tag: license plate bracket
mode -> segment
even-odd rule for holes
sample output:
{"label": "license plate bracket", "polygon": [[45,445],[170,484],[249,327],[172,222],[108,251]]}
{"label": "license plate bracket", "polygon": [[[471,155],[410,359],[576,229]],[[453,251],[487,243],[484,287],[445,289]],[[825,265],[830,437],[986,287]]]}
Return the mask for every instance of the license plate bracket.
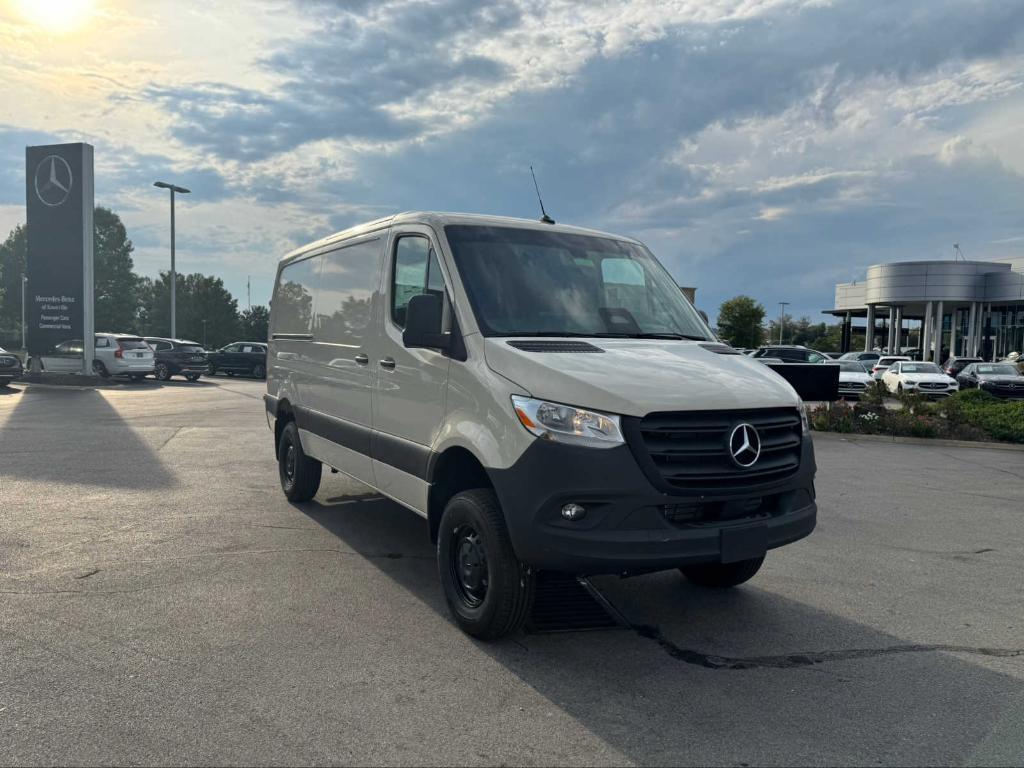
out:
{"label": "license plate bracket", "polygon": [[723,528],[720,533],[721,563],[732,563],[764,556],[768,547],[768,527],[765,522],[751,525]]}

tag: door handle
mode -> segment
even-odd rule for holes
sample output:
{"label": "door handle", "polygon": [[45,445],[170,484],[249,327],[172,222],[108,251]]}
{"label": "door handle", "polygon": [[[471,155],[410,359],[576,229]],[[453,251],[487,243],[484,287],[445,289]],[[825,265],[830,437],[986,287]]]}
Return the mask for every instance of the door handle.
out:
{"label": "door handle", "polygon": [[354,359],[357,364],[362,365],[367,365],[369,362],[369,357],[365,354],[361,353],[356,355],[355,355]]}
{"label": "door handle", "polygon": [[391,357],[387,357],[380,360],[379,365],[383,368],[390,369],[394,369],[396,366],[395,360]]}

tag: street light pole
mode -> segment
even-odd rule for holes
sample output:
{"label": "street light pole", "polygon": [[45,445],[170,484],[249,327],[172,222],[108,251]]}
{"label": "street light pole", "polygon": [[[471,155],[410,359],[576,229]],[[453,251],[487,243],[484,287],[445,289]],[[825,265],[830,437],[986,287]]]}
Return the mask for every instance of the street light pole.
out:
{"label": "street light pole", "polygon": [[202,319],[203,331],[203,349],[205,350],[207,347],[207,319]]}
{"label": "street light pole", "polygon": [[176,276],[175,253],[175,193],[186,194],[190,193],[189,189],[160,181],[156,181],[153,186],[160,188],[168,189],[170,193],[170,223],[171,245],[170,298],[170,338],[177,338],[176,329]]}
{"label": "street light pole", "polygon": [[22,349],[24,350],[29,348],[29,342],[28,338],[29,328],[29,324],[25,322],[25,293],[29,284],[29,274],[22,274]]}
{"label": "street light pole", "polygon": [[789,302],[779,302],[780,306],[780,329],[779,344],[782,345],[783,343],[783,338],[785,318],[785,307],[791,303]]}

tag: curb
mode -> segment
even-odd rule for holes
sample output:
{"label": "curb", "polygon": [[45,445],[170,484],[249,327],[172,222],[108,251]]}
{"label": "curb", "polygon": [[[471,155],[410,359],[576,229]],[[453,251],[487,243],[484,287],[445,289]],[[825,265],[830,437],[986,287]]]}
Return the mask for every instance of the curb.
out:
{"label": "curb", "polygon": [[918,438],[912,437],[831,432],[811,430],[812,439],[823,438],[851,442],[879,442],[918,445],[925,445],[1011,451],[1024,452],[1024,445],[1009,443],[973,441],[936,438]]}

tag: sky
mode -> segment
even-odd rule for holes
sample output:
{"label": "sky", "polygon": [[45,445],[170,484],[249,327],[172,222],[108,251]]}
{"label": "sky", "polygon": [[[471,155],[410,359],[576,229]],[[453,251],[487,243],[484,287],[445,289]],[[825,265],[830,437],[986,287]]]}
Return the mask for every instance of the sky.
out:
{"label": "sky", "polygon": [[547,0],[243,0],[0,0],[0,237],[24,218],[24,147],[33,144],[86,141],[96,148],[96,201],[120,213],[134,242],[137,272],[152,275],[169,266],[168,194],[151,187],[160,178],[192,189],[178,204],[177,268],[221,276],[244,309],[250,276],[253,304],[269,301],[276,262],[287,250],[348,226],[404,210],[448,210],[539,217],[528,165],[535,167],[548,211],[556,220],[628,235],[646,242],[682,285],[697,286],[697,305],[714,317],[720,302],[737,294],[753,295],[774,317],[780,301],[790,301],[789,313],[820,319],[833,300],[834,283],[861,278],[867,265],[894,260],[952,258],[954,242],[968,259],[1024,257],[1024,2],[1017,0],[636,0],[632,2]]}

